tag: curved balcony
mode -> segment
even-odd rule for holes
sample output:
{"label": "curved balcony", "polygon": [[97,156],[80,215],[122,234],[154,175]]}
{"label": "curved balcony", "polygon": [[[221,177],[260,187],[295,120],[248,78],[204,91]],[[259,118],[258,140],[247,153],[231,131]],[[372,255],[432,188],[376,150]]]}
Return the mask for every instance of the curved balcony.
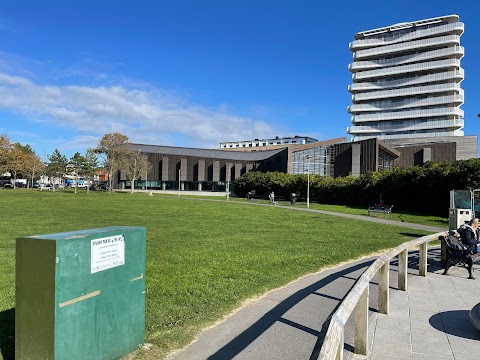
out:
{"label": "curved balcony", "polygon": [[431,70],[445,69],[452,70],[456,69],[460,69],[460,60],[454,59],[443,60],[431,61],[400,66],[390,67],[380,69],[364,71],[353,74],[352,77],[353,81],[368,79],[380,78],[396,76],[404,74],[408,74],[422,72],[427,72]]}
{"label": "curved balcony", "polygon": [[348,134],[367,134],[376,135],[387,132],[389,133],[393,132],[416,131],[435,129],[462,129],[464,126],[464,119],[455,119],[453,120],[448,120],[418,121],[407,121],[393,124],[391,123],[381,123],[374,125],[352,126],[347,128]]}
{"label": "curved balcony", "polygon": [[388,135],[362,135],[358,136],[354,135],[351,141],[356,141],[365,140],[370,138],[375,137],[381,140],[405,139],[418,138],[444,137],[451,136],[463,136],[464,133],[461,129],[453,131],[445,131],[418,133],[411,133]]}
{"label": "curved balcony", "polygon": [[370,114],[358,115],[354,115],[350,118],[353,124],[363,123],[392,120],[412,119],[433,117],[452,116],[463,118],[465,112],[459,108],[455,107],[444,107],[442,108],[428,109],[400,111],[394,112],[386,112]]}
{"label": "curved balcony", "polygon": [[416,50],[423,49],[433,49],[436,47],[448,45],[460,45],[460,36],[456,35],[448,35],[439,37],[408,42],[378,47],[370,49],[361,50],[354,52],[354,60],[357,60],[373,58],[381,56],[392,55],[403,52]]}
{"label": "curved balcony", "polygon": [[355,51],[377,46],[383,46],[416,39],[434,36],[447,33],[454,33],[457,35],[461,35],[464,30],[464,23],[460,22],[453,23],[442,25],[420,30],[414,30],[405,34],[393,31],[387,35],[380,38],[368,39],[361,39],[350,42],[349,47],[351,51]]}
{"label": "curved balcony", "polygon": [[464,92],[459,83],[446,83],[444,84],[440,84],[423,86],[400,88],[388,90],[366,92],[352,95],[352,102],[366,101],[378,99],[397,97],[415,96],[425,94],[452,93],[452,92],[460,94],[463,96]]}
{"label": "curved balcony", "polygon": [[416,76],[408,77],[401,79],[385,81],[368,82],[360,83],[355,83],[348,86],[348,91],[355,93],[356,92],[376,90],[383,89],[391,89],[399,87],[416,85],[421,84],[425,84],[435,82],[441,82],[454,80],[454,81],[458,82],[462,81],[464,77],[464,73],[463,69],[456,70],[427,75]]}
{"label": "curved balcony", "polygon": [[403,109],[425,107],[439,105],[461,106],[464,102],[464,98],[463,93],[453,95],[424,98],[419,99],[417,98],[409,98],[399,101],[393,101],[389,100],[365,104],[353,104],[347,108],[348,113],[359,114],[366,112],[373,112]]}
{"label": "curved balcony", "polygon": [[435,59],[448,58],[453,58],[459,59],[463,58],[464,52],[464,48],[461,46],[453,46],[448,48],[423,52],[420,52],[403,56],[392,58],[367,61],[358,61],[351,63],[348,67],[349,71],[353,72],[376,69],[380,68],[403,65],[405,64]]}

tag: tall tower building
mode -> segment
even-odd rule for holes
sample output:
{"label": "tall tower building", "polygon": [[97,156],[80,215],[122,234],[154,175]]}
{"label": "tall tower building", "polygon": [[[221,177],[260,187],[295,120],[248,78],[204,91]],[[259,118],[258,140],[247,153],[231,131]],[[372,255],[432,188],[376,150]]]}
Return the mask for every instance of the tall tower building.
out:
{"label": "tall tower building", "polygon": [[463,136],[464,119],[463,112],[460,108],[464,101],[463,91],[460,85],[465,75],[460,62],[465,50],[460,45],[460,38],[464,30],[464,25],[456,14],[416,21],[401,23],[381,28],[359,32],[354,36],[355,40],[349,45],[353,55],[353,61],[349,66],[353,82],[349,87],[352,97],[352,105],[347,108],[352,115],[352,126],[347,129],[353,141],[376,137],[383,140],[405,139],[451,137]]}

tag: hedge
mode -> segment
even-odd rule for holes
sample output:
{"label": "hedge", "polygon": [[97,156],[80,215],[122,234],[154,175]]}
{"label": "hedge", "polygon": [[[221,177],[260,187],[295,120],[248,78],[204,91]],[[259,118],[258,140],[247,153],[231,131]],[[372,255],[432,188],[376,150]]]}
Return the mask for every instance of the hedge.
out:
{"label": "hedge", "polygon": [[[350,176],[335,178],[310,175],[310,201],[318,203],[367,207],[379,202],[381,196],[384,203],[394,205],[396,209],[413,212],[428,213],[434,215],[447,216],[449,205],[449,194],[451,190],[471,190],[480,188],[480,159],[470,159],[450,162],[429,162],[421,167],[402,168],[396,167],[392,170],[384,170],[376,172],[369,172],[359,177]],[[241,176],[234,183],[234,190],[238,197],[245,197],[248,191],[255,190],[258,195],[267,197],[270,192],[274,191],[277,196],[288,198],[292,192],[299,193],[301,198],[306,198],[307,188],[307,174],[297,175],[275,172],[264,173],[252,171]]]}

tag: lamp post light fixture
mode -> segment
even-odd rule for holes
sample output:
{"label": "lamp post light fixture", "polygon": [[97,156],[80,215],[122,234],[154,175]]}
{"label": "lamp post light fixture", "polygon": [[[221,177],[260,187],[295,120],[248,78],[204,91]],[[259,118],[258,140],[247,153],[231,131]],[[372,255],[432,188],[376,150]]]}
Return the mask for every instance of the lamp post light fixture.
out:
{"label": "lamp post light fixture", "polygon": [[307,175],[307,208],[309,208],[309,204],[310,186],[309,176],[310,172],[310,159],[313,157],[310,155],[306,155],[306,159],[308,160]]}

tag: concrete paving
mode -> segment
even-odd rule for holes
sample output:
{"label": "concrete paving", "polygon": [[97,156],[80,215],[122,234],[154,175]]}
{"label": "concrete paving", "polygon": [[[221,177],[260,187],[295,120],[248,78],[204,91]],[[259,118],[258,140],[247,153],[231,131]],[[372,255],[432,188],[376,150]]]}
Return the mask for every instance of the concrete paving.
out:
{"label": "concrete paving", "polygon": [[480,359],[480,332],[474,327],[469,318],[469,312],[480,300],[480,280],[469,280],[466,269],[458,268],[452,268],[447,276],[442,275],[443,270],[439,269],[428,273],[427,277],[409,276],[408,291],[392,291],[389,315],[375,313],[370,319],[370,329],[372,333],[371,352],[369,359],[376,360],[413,359],[432,360],[453,359],[458,360],[471,359]]}
{"label": "concrete paving", "polygon": [[[480,271],[476,280],[469,280],[467,271],[463,268],[451,268],[448,276],[441,275],[439,247],[428,250],[428,277],[418,277],[418,251],[409,252],[407,291],[397,291],[397,259],[392,259],[390,265],[390,282],[391,290],[390,311],[388,315],[378,314],[378,290],[376,277],[370,282],[369,357],[354,355],[353,340],[353,317],[346,323],[344,359],[382,359],[386,360],[405,359],[453,359],[457,360],[480,359],[480,333],[469,321],[469,310],[480,301]],[[217,324],[202,332],[198,338],[187,347],[170,355],[168,360],[198,360],[203,359],[218,360],[233,359],[242,360],[265,359],[317,359],[331,316],[358,278],[376,258],[372,257],[345,264],[306,276],[286,286],[268,293],[258,299],[252,300]],[[393,222],[397,225],[435,232],[444,230],[434,227],[426,227],[419,225]],[[380,217],[370,217],[370,221],[382,222],[389,221]],[[312,210],[316,212],[338,215],[334,213]]]}

